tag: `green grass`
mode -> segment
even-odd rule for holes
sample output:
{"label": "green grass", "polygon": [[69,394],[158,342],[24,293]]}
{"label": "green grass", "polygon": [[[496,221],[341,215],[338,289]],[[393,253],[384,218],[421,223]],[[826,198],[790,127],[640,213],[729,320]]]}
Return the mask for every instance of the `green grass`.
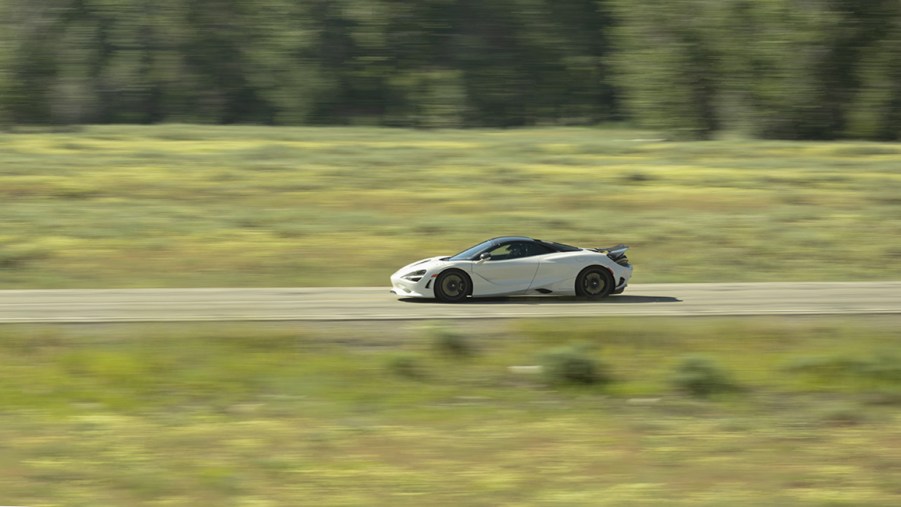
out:
{"label": "green grass", "polygon": [[[550,506],[591,505],[758,506],[896,505],[901,497],[901,377],[901,338],[897,316],[845,319],[816,318],[598,319],[510,322],[489,327],[464,323],[447,329],[473,344],[466,355],[447,355],[435,333],[418,325],[392,326],[390,334],[374,327],[298,327],[287,325],[3,326],[0,335],[0,494],[4,503],[19,505],[419,505]],[[529,367],[564,345],[602,362],[611,382],[585,386],[554,387]],[[703,356],[729,374],[737,389],[701,399],[683,393],[671,380],[685,358]],[[867,364],[892,373],[874,376]]]}
{"label": "green grass", "polygon": [[0,133],[0,286],[8,288],[71,287],[383,285],[394,268],[420,257],[456,252],[488,236],[516,233],[590,246],[619,242],[631,244],[637,282],[901,279],[901,192],[901,145],[857,142],[817,143],[729,140],[705,142],[666,142],[652,133],[616,128],[556,128],[515,130],[425,131],[367,128],[286,128],[165,125],[89,127],[65,132]]}

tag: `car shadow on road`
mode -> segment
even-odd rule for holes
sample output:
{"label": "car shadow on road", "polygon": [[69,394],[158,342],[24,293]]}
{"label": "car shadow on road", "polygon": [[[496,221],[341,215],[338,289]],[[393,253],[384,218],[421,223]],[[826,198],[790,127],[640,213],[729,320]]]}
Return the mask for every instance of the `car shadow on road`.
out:
{"label": "car shadow on road", "polygon": [[[500,297],[469,298],[462,302],[449,304],[480,305],[502,304],[506,305],[539,304],[632,304],[655,303],[679,303],[683,301],[677,297],[663,296],[618,295],[598,300],[591,300],[577,297],[557,296],[522,296]],[[429,304],[446,304],[434,299],[400,298],[399,301],[410,303]]]}

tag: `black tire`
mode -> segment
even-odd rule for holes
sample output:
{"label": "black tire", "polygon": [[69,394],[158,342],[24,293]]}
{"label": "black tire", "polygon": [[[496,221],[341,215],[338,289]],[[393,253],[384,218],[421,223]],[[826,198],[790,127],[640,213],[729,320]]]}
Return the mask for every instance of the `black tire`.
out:
{"label": "black tire", "polygon": [[435,280],[434,291],[436,299],[442,302],[449,303],[454,303],[462,301],[468,296],[471,290],[472,286],[470,279],[464,272],[456,269],[451,269],[441,273]]}
{"label": "black tire", "polygon": [[607,270],[598,266],[592,266],[584,269],[577,277],[575,289],[578,296],[585,297],[589,299],[601,299],[610,295],[615,288],[615,283],[612,274]]}

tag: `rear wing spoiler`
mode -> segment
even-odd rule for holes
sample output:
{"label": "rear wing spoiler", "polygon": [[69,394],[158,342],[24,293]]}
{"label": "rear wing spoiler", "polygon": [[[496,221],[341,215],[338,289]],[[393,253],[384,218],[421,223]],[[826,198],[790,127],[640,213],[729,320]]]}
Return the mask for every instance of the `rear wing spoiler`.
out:
{"label": "rear wing spoiler", "polygon": [[628,246],[624,244],[619,244],[614,246],[608,247],[603,247],[588,249],[600,253],[604,253],[613,260],[615,261],[621,258],[625,257],[625,253],[629,250]]}

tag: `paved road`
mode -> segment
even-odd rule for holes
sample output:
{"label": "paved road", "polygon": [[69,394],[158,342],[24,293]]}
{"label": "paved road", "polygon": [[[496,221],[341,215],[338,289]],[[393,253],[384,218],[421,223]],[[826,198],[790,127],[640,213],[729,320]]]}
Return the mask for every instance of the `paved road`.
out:
{"label": "paved road", "polygon": [[673,284],[644,284],[631,286],[622,294],[596,303],[572,298],[522,297],[479,300],[453,305],[417,300],[399,300],[384,288],[313,288],[211,289],[9,290],[0,292],[0,323],[45,322],[76,323],[180,321],[349,321],[484,318],[626,316],[796,315],[825,314],[878,314],[901,313],[901,282],[869,283]]}

